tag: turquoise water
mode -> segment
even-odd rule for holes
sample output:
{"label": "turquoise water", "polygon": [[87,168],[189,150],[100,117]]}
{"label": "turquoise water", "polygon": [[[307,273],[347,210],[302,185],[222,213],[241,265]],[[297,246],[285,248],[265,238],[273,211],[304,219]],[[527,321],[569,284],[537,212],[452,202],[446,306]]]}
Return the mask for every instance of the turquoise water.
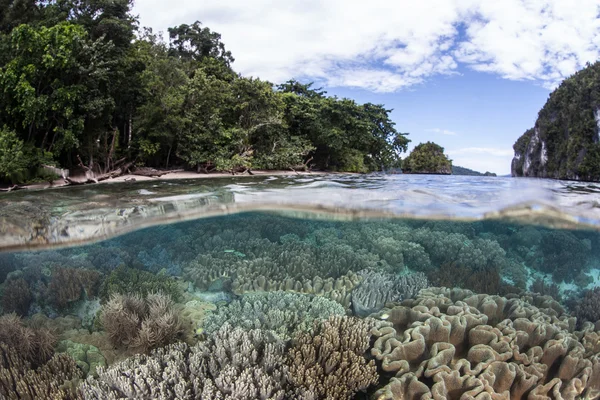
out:
{"label": "turquoise water", "polygon": [[7,251],[0,254],[0,352],[22,358],[27,366],[17,368],[4,359],[0,371],[11,371],[12,380],[0,383],[0,396],[11,398],[69,398],[344,399],[359,398],[392,399],[600,398],[600,240],[597,186],[562,182],[499,178],[341,175],[186,181],[162,181],[88,186],[37,192],[19,192],[0,198],[1,243]]}

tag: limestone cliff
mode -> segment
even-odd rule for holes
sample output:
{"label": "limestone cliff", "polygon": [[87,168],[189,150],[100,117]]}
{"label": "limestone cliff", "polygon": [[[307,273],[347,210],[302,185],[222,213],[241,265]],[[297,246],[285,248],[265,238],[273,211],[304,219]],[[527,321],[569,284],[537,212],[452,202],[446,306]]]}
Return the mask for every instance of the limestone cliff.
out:
{"label": "limestone cliff", "polygon": [[511,166],[512,176],[520,176],[593,181],[600,181],[600,62],[596,62],[567,79],[550,95],[548,100],[538,115],[534,128],[527,130],[516,142],[513,147],[515,153]]}

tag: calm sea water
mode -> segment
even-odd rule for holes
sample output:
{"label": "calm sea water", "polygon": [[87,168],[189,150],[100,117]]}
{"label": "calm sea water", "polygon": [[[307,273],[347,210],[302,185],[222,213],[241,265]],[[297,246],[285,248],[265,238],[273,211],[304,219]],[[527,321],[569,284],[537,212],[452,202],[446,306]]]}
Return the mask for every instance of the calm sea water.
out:
{"label": "calm sea water", "polygon": [[[592,184],[508,178],[383,175],[303,176],[217,179],[186,181],[155,181],[16,192],[0,196],[0,277],[3,314],[15,312],[27,321],[43,319],[57,331],[63,347],[66,340],[95,347],[103,356],[107,365],[148,349],[115,342],[101,316],[105,306],[115,295],[147,296],[158,291],[171,297],[186,326],[162,345],[181,339],[191,344],[208,339],[227,321],[240,327],[273,329],[291,347],[296,330],[271,325],[265,313],[250,323],[230,310],[258,310],[257,304],[244,309],[243,302],[257,302],[256,296],[276,293],[326,299],[332,304],[329,312],[311,316],[310,324],[336,314],[393,322],[393,306],[417,297],[419,289],[444,287],[509,298],[527,298],[533,293],[552,297],[561,308],[560,314],[578,317],[571,329],[582,329],[584,322],[596,323],[600,316],[582,305],[600,286],[600,188]],[[401,373],[381,367],[386,358],[366,349],[366,360],[375,359],[380,380],[340,396],[315,398],[351,398],[358,395],[400,399],[396,392]],[[269,312],[295,310],[292,301],[262,299],[260,304],[269,304]],[[434,381],[420,377],[416,369],[410,373],[432,389]],[[544,376],[543,382],[550,382],[553,376]]]}

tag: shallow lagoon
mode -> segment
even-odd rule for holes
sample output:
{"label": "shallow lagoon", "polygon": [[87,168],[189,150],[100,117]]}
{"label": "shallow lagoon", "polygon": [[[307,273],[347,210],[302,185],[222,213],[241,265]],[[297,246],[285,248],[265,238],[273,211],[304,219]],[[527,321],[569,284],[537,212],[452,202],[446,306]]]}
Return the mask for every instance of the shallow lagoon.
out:
{"label": "shallow lagoon", "polygon": [[598,398],[600,394],[600,331],[600,247],[598,189],[591,185],[497,178],[375,176],[232,178],[209,182],[189,181],[90,186],[33,193],[18,192],[0,199],[2,245],[13,252],[0,254],[1,303],[0,336],[4,357],[1,369],[0,393],[10,398],[83,397],[87,398],[326,399],[366,398],[389,399],[440,398]]}

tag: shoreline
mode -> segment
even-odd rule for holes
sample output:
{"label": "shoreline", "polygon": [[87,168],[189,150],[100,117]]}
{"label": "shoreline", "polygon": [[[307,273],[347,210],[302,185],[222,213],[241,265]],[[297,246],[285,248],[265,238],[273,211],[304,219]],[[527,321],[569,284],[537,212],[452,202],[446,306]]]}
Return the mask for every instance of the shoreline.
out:
{"label": "shoreline", "polygon": [[[65,187],[86,186],[91,185],[130,182],[131,183],[146,181],[171,180],[194,179],[234,178],[243,177],[272,176],[286,176],[291,175],[302,176],[331,175],[353,174],[352,173],[325,171],[298,171],[276,170],[253,170],[252,175],[245,173],[233,174],[225,172],[217,172],[201,173],[190,171],[181,171],[167,172],[160,176],[155,176],[137,175],[133,173],[124,174],[116,177],[110,178],[96,182],[90,182],[78,184],[73,184],[63,179],[56,180],[51,183],[45,182],[41,182],[23,185],[19,185],[15,190],[37,190],[58,188]],[[7,190],[3,192],[9,192],[12,190]]]}

